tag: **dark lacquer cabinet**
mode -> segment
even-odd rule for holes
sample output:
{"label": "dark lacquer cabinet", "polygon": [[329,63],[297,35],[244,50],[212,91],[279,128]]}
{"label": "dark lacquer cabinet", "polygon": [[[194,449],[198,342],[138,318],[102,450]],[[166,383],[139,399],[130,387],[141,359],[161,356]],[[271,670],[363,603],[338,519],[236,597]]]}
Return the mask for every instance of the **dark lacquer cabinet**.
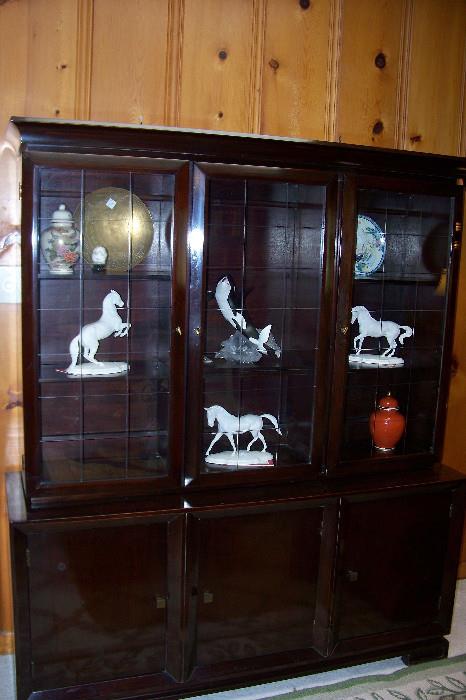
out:
{"label": "dark lacquer cabinet", "polygon": [[446,655],[464,513],[465,478],[440,464],[445,417],[462,218],[464,159],[313,142],[153,128],[13,118],[8,138],[17,150],[22,199],[23,351],[25,442],[23,475],[9,475],[8,492],[14,589],[18,700],[59,700],[72,694],[81,700],[177,697],[400,654],[409,662]]}

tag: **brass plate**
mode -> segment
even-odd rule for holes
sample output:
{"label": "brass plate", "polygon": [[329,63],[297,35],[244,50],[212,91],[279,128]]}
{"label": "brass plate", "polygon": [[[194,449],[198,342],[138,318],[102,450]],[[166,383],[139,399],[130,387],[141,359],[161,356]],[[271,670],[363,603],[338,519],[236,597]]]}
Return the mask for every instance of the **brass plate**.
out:
{"label": "brass plate", "polygon": [[[150,211],[139,197],[122,188],[110,188],[97,189],[85,197],[84,202],[83,257],[88,264],[92,264],[92,252],[96,246],[104,246],[109,254],[106,263],[106,270],[113,272],[125,272],[139,264],[145,259],[151,247],[154,234],[154,227]],[[75,220],[77,224],[81,224],[81,204],[75,210]]]}

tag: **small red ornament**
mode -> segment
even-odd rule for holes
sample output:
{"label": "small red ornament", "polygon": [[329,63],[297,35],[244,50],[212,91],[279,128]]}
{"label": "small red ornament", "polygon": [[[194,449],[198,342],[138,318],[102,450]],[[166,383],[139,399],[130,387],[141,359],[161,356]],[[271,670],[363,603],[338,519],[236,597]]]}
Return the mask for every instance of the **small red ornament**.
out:
{"label": "small red ornament", "polygon": [[380,400],[376,411],[371,414],[369,421],[370,430],[375,447],[379,450],[384,451],[392,451],[404,433],[405,427],[405,417],[400,413],[397,400],[389,394]]}

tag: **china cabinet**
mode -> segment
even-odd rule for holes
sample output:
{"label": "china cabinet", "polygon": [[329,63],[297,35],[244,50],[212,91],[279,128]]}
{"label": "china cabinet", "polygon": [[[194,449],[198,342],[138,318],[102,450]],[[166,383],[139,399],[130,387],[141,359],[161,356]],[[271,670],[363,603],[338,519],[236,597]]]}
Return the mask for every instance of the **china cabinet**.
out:
{"label": "china cabinet", "polygon": [[14,587],[18,699],[162,698],[176,697],[400,654],[409,662],[446,655],[464,511],[465,478],[440,464],[450,367],[452,328],[462,223],[464,159],[296,140],[117,125],[12,118],[9,138],[16,143],[21,177],[25,449],[23,475],[9,475],[8,493]]}

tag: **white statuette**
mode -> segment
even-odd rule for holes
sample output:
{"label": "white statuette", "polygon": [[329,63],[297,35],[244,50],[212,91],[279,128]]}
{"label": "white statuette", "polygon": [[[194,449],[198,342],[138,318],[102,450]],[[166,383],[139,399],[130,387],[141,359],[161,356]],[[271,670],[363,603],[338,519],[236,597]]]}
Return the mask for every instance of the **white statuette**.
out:
{"label": "white statuette", "polygon": [[107,249],[103,246],[97,246],[93,249],[91,258],[94,265],[105,265],[108,255]]}
{"label": "white statuette", "polygon": [[[349,360],[352,364],[386,366],[399,366],[404,364],[404,359],[394,356],[397,345],[397,339],[400,345],[403,345],[404,339],[413,336],[414,332],[413,328],[390,321],[377,320],[372,317],[366,307],[362,306],[356,306],[352,308],[351,323],[358,322],[359,328],[359,333],[354,340],[354,347],[355,353],[349,355]],[[381,355],[367,354],[361,354],[362,344],[367,337],[376,338],[380,338],[385,337],[389,346]]]}
{"label": "white statuette", "polygon": [[[248,414],[238,417],[231,414],[218,404],[205,408],[208,424],[212,428],[217,421],[217,432],[206,451],[206,463],[244,466],[251,465],[273,465],[273,457],[267,450],[267,445],[261,431],[263,427],[263,418],[268,419],[273,425],[276,431],[281,435],[277,420],[272,414]],[[210,453],[212,448],[223,435],[228,439],[232,448],[232,452],[224,452],[211,455]],[[239,434],[251,433],[252,439],[244,450],[239,450]],[[251,451],[251,447],[258,439],[262,444],[262,451]],[[237,445],[234,440],[236,434]]]}
{"label": "white statuette", "polygon": [[244,301],[237,292],[231,277],[227,274],[218,281],[215,291],[215,298],[220,311],[227,322],[235,329],[235,333],[221,343],[221,349],[216,353],[215,357],[242,364],[248,364],[257,362],[270,350],[279,358],[281,354],[281,350],[271,332],[271,323],[260,329],[253,323],[244,307]]}
{"label": "white statuette", "polygon": [[[112,290],[104,297],[102,308],[102,314],[97,321],[83,326],[78,334],[71,342],[69,348],[71,356],[71,363],[65,373],[76,376],[103,376],[125,372],[127,368],[127,362],[100,362],[94,358],[99,347],[99,342],[114,333],[114,338],[127,336],[131,324],[122,321],[116,309],[125,306],[118,292]],[[88,363],[77,364],[80,353]]]}

